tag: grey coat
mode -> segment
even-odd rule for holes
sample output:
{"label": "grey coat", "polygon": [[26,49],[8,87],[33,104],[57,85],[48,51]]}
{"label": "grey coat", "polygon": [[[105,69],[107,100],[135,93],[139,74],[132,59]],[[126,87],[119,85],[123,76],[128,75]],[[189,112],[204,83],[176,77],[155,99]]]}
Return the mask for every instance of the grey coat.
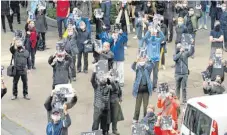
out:
{"label": "grey coat", "polygon": [[69,37],[68,35],[67,39],[66,37],[63,42],[64,42],[65,46],[65,48],[66,52],[73,56],[77,56],[75,55],[78,54],[79,50],[78,49],[76,37],[74,34],[73,36]]}
{"label": "grey coat", "polygon": [[86,18],[90,18],[91,20],[92,16],[92,8],[91,1],[87,1],[85,2],[81,1],[77,1],[76,6],[77,7],[82,11],[82,17]]}
{"label": "grey coat", "polygon": [[35,15],[36,15],[35,27],[36,25],[36,31],[39,32],[45,33],[47,31],[48,27],[45,15],[45,9],[43,13],[44,14],[40,14],[36,9]]}
{"label": "grey coat", "polygon": [[48,62],[53,68],[53,83],[54,85],[61,84],[68,84],[71,78],[70,72],[70,68],[73,68],[69,66],[72,66],[72,57],[68,55],[66,55],[65,60],[61,61],[63,62],[56,61],[58,62],[53,63],[53,60],[56,58],[52,56],[50,56]]}
{"label": "grey coat", "polygon": [[175,74],[180,75],[187,75],[189,74],[188,70],[189,72],[188,65],[188,57],[192,56],[194,53],[194,46],[191,46],[193,47],[189,50],[191,51],[184,51],[183,53],[177,52],[178,53],[174,55],[173,59],[175,62],[176,63],[175,68]]}

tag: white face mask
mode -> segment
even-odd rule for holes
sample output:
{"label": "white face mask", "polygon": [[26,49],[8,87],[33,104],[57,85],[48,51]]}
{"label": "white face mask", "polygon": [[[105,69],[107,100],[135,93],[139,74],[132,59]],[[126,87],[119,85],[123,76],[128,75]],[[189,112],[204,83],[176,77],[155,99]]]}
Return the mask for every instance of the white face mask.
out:
{"label": "white face mask", "polygon": [[61,62],[64,60],[64,57],[57,57],[57,59],[60,63]]}
{"label": "white face mask", "polygon": [[54,122],[55,122],[59,121],[61,117],[59,116],[61,115],[56,115],[52,114],[51,117]]}
{"label": "white face mask", "polygon": [[223,6],[222,9],[223,12],[226,11],[226,7]]}
{"label": "white face mask", "polygon": [[73,31],[69,31],[68,34],[70,36],[74,35],[73,34]]}
{"label": "white face mask", "polygon": [[145,65],[145,61],[143,62],[138,62],[138,65],[143,66]]}
{"label": "white face mask", "polygon": [[194,11],[189,11],[189,16],[192,16],[194,13]]}

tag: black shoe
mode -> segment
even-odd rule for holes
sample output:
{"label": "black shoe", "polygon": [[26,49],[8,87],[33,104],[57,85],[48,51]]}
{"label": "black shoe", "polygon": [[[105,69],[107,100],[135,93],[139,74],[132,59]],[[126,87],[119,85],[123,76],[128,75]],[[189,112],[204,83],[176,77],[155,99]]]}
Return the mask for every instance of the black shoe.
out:
{"label": "black shoe", "polygon": [[36,70],[35,69],[37,68],[33,66],[32,69]]}
{"label": "black shoe", "polygon": [[14,32],[13,28],[12,30],[11,28],[11,32]]}
{"label": "black shoe", "polygon": [[109,135],[109,133],[107,132],[103,132],[103,135]]}
{"label": "black shoe", "polygon": [[81,70],[78,70],[77,73],[81,73]]}
{"label": "black shoe", "polygon": [[5,32],[3,33],[6,33],[6,29],[2,30]]}
{"label": "black shoe", "polygon": [[12,100],[16,100],[17,98],[17,96],[14,96],[10,99]]}
{"label": "black shoe", "polygon": [[120,133],[116,130],[114,130],[113,133],[115,135],[120,135]]}
{"label": "black shoe", "polygon": [[83,72],[87,74],[89,72],[87,70],[83,70],[85,71]]}
{"label": "black shoe", "polygon": [[173,40],[169,40],[168,43],[171,43],[172,41]]}
{"label": "black shoe", "polygon": [[29,100],[30,100],[30,99],[27,94],[26,96],[25,94],[24,99]]}
{"label": "black shoe", "polygon": [[92,63],[93,64],[95,64],[97,61],[94,60]]}
{"label": "black shoe", "polygon": [[20,20],[18,23],[19,24],[21,24]]}

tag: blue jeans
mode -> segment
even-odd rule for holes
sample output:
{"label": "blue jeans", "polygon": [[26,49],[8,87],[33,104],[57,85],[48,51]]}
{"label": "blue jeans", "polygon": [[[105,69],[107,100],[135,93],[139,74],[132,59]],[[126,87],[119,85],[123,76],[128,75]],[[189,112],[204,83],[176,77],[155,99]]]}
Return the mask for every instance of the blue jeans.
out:
{"label": "blue jeans", "polygon": [[83,22],[84,21],[86,25],[86,29],[89,33],[90,37],[91,35],[91,27],[90,23],[89,18],[83,18]]}
{"label": "blue jeans", "polygon": [[104,18],[103,16],[104,23],[108,31],[109,29],[110,31],[111,26],[110,25],[110,15],[111,5],[111,1],[107,1],[109,2],[102,2],[101,5],[102,10],[104,13]]}
{"label": "blue jeans", "polygon": [[207,15],[208,17],[207,12],[202,12],[202,16],[199,21],[199,24],[202,26],[207,26]]}
{"label": "blue jeans", "polygon": [[58,29],[59,37],[63,38],[62,37],[62,22],[64,23],[64,27],[66,31],[67,25],[66,21],[67,23],[67,18],[57,17],[57,21]]}
{"label": "blue jeans", "polygon": [[140,23],[138,20],[138,18],[135,18],[135,23],[136,33],[137,37],[139,40],[142,39],[142,25],[138,24]]}

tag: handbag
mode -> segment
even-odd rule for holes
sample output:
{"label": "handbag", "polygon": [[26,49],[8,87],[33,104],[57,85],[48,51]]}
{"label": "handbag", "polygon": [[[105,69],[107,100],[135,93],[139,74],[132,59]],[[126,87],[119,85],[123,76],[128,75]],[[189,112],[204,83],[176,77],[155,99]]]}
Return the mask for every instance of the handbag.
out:
{"label": "handbag", "polygon": [[92,53],[94,49],[94,47],[91,41],[90,40],[85,44],[84,45],[84,52],[87,53]]}
{"label": "handbag", "polygon": [[13,54],[11,60],[9,67],[8,65],[7,70],[7,76],[12,77],[14,77],[16,75],[16,71],[15,67],[12,63],[13,59]]}

